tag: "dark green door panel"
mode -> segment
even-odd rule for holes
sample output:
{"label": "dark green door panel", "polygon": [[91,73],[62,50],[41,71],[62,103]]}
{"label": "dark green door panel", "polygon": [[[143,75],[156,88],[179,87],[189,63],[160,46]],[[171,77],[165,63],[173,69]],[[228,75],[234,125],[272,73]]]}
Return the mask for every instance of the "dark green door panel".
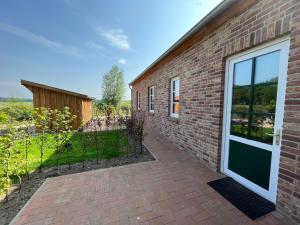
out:
{"label": "dark green door panel", "polygon": [[230,140],[229,151],[229,159],[228,166],[229,170],[230,170],[252,182],[267,190],[269,189],[269,183],[271,163],[272,152],[259,148],[238,142]]}

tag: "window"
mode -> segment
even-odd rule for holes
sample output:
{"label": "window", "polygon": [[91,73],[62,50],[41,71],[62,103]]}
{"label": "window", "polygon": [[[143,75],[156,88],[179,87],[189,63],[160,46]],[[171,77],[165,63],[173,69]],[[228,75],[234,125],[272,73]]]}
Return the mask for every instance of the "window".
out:
{"label": "window", "polygon": [[178,77],[171,79],[171,84],[170,103],[170,116],[178,118],[179,110],[180,110],[179,97],[180,82],[179,77]]}
{"label": "window", "polygon": [[149,106],[149,112],[152,112],[153,114],[154,110],[154,86],[150,86],[152,87],[149,87],[148,92],[149,104],[148,102]]}
{"label": "window", "polygon": [[276,108],[277,92],[280,57],[280,51],[276,51],[245,60],[234,64],[233,81],[232,107],[231,124],[231,134],[234,135],[270,144],[273,142],[273,137],[267,134],[274,132],[275,114]]}
{"label": "window", "polygon": [[137,92],[136,101],[136,106],[137,110],[140,110],[141,106],[140,108],[141,94],[141,93],[137,91],[136,94]]}

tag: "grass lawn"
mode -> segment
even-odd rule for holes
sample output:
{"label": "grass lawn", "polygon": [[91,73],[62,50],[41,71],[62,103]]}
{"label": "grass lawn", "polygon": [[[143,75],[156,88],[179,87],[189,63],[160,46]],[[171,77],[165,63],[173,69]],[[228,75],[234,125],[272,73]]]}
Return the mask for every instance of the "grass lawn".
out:
{"label": "grass lawn", "polygon": [[[98,143],[100,155],[99,159],[108,159],[126,155],[127,149],[127,139],[124,131],[102,131],[97,133],[98,137]],[[79,133],[76,133],[69,139],[72,144],[72,149],[69,154],[69,158],[65,149],[62,145],[62,150],[59,155],[59,165],[64,165],[70,163],[82,162],[84,158],[81,142],[80,140],[81,138]],[[54,137],[52,134],[47,136],[48,140],[44,152],[42,167],[51,167],[56,166],[57,160],[57,156],[55,152]],[[37,137],[34,137],[31,144],[29,148],[29,168],[31,172],[39,168],[40,162],[40,150]],[[91,160],[96,159],[97,152],[95,146],[94,137],[94,133],[84,133],[83,136],[87,145],[85,157],[85,160]],[[16,145],[22,152],[25,159],[25,151],[23,146],[20,143]],[[119,137],[119,150],[118,147],[118,135]]]}

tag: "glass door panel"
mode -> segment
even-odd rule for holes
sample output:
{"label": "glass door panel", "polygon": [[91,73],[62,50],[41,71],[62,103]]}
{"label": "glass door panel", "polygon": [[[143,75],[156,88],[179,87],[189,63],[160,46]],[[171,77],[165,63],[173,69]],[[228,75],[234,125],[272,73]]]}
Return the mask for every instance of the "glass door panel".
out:
{"label": "glass door panel", "polygon": [[278,51],[269,53],[240,62],[234,64],[233,79],[231,122],[231,134],[253,140],[269,144],[273,144],[273,138],[271,135],[273,132],[275,116],[277,92],[277,86],[279,70],[279,60],[280,52]]}

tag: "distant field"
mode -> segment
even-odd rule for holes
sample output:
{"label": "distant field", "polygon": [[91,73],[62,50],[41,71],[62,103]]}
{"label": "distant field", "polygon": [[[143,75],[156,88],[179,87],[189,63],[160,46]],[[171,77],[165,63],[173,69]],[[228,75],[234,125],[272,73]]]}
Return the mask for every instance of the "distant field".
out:
{"label": "distant field", "polygon": [[33,114],[33,103],[31,102],[11,101],[13,102],[6,101],[4,102],[0,102],[0,130],[6,128],[8,124],[9,124],[7,120],[1,120],[1,113],[7,114],[6,115],[13,120],[13,124],[16,126],[21,126],[24,124],[24,120],[28,120]]}
{"label": "distant field", "polygon": [[31,102],[0,102],[0,109],[3,108],[11,106],[18,105],[18,106],[20,105],[29,106],[33,106],[33,103]]}

